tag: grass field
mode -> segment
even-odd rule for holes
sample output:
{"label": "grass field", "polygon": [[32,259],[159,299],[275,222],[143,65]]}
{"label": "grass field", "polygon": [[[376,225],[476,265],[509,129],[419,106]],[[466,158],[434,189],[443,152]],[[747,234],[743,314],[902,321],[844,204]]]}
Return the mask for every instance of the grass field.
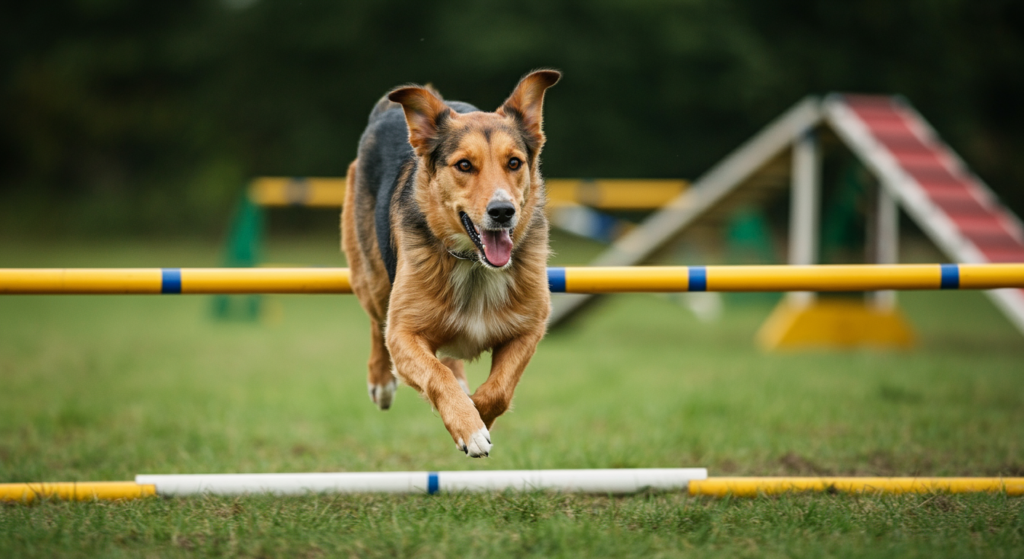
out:
{"label": "grass field", "polygon": [[[921,337],[916,351],[761,354],[751,340],[771,304],[759,299],[728,305],[721,321],[703,324],[666,296],[616,295],[568,329],[549,333],[523,378],[512,412],[497,421],[491,458],[472,461],[457,451],[435,412],[408,387],[400,388],[392,411],[378,412],[366,396],[367,322],[354,298],[343,296],[282,296],[270,298],[273,320],[262,324],[213,322],[207,297],[0,297],[0,481],[130,480],[138,473],[266,472],[703,466],[713,475],[1024,475],[1024,340],[980,293],[904,293],[901,304]],[[871,497],[824,495],[729,500],[695,499],[672,493],[616,497],[508,493],[499,495],[246,497],[0,506],[0,556],[107,555],[416,556],[678,556],[1020,556],[1024,551],[1024,500],[1000,495]],[[201,243],[89,243],[62,245],[0,242],[0,266],[216,266],[217,246]],[[268,261],[343,265],[330,238],[272,244]],[[471,384],[485,379],[488,357],[469,367]],[[587,255],[575,247],[560,262],[584,263]]]}

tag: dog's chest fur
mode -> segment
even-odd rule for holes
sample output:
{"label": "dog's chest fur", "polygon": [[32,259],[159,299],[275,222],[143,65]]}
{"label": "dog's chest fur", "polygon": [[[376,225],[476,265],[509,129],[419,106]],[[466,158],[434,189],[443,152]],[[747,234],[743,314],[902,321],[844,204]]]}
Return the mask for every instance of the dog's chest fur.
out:
{"label": "dog's chest fur", "polygon": [[458,261],[448,278],[451,291],[452,303],[445,311],[444,323],[453,333],[449,341],[438,349],[439,355],[463,359],[474,359],[484,351],[505,340],[511,339],[522,327],[525,317],[515,312],[515,306],[511,300],[515,278],[511,270],[488,270],[473,261]]}

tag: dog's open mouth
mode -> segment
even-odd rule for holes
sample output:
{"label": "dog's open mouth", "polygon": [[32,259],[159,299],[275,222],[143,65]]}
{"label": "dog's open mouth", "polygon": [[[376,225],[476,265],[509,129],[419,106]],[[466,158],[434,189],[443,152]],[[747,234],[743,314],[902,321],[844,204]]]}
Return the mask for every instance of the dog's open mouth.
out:
{"label": "dog's open mouth", "polygon": [[490,230],[478,228],[465,212],[460,212],[461,221],[468,235],[481,254],[486,263],[493,267],[500,268],[504,266],[509,262],[513,245],[511,238],[511,229],[505,229]]}

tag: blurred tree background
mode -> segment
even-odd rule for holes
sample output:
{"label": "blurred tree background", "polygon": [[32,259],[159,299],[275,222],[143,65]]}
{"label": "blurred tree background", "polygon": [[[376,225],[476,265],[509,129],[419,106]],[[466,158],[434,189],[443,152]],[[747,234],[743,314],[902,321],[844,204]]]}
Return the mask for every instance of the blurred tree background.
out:
{"label": "blurred tree background", "polygon": [[523,73],[541,65],[564,70],[564,80],[547,98],[545,174],[568,177],[695,177],[804,95],[841,91],[904,94],[1018,214],[1024,214],[1024,64],[1024,4],[1018,0],[930,0],[837,2],[833,0],[643,0],[495,1],[235,0],[51,0],[44,2],[5,2],[0,9],[0,233],[42,235],[147,233],[217,235],[246,179],[256,175],[343,175],[373,103],[391,87],[408,82],[432,82],[447,98],[467,101],[487,110],[497,107]]}

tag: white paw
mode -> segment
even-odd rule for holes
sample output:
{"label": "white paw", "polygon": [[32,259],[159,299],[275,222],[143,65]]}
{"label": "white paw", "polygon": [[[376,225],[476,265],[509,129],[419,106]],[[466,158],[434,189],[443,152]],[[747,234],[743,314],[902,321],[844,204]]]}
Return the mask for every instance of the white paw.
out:
{"label": "white paw", "polygon": [[463,442],[460,437],[457,447],[469,456],[476,458],[489,456],[489,452],[492,447],[488,430],[486,428],[482,428],[470,436],[468,444]]}
{"label": "white paw", "polygon": [[389,409],[391,405],[397,390],[397,381],[393,379],[392,381],[384,385],[372,384],[368,384],[368,391],[371,401],[378,406],[379,409],[384,410]]}
{"label": "white paw", "polygon": [[459,384],[463,390],[467,395],[471,395],[472,394],[469,387],[468,383],[463,379],[458,379]]}

